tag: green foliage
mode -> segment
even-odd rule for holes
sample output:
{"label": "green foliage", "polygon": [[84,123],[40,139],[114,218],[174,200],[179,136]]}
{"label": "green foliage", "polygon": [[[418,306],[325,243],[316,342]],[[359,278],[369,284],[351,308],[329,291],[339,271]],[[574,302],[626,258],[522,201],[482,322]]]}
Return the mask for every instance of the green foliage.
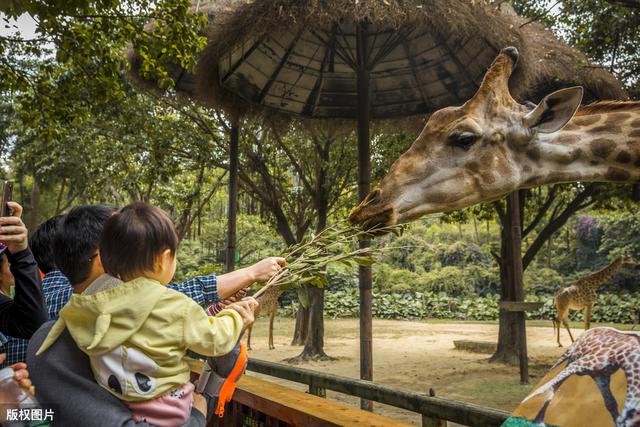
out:
{"label": "green foliage", "polygon": [[445,266],[443,268],[424,273],[421,283],[421,289],[439,293],[444,293],[453,296],[468,296],[472,294],[474,290],[474,284],[468,280],[464,270],[454,266]]}
{"label": "green foliage", "polygon": [[637,47],[640,43],[640,8],[635,1],[597,0],[586,1],[580,0],[512,0],[517,12],[537,20],[541,20],[563,39],[582,50],[593,60],[603,64],[610,70],[624,83],[631,94],[637,98],[640,94],[640,81],[637,77],[640,73],[640,51]]}
{"label": "green foliage", "polygon": [[[478,321],[497,321],[499,312],[498,305],[498,295],[490,295],[483,297],[455,297],[442,293],[424,292],[406,292],[402,293],[373,293],[373,314],[376,318],[400,320],[417,320],[440,319]],[[640,296],[627,294],[600,294],[592,312],[592,321],[606,323],[636,323],[640,310]],[[359,294],[355,288],[328,293],[325,297],[325,316],[329,318],[350,318],[359,316]],[[534,312],[527,313],[527,319],[550,320],[556,316],[552,295],[533,295],[526,298],[529,302],[545,302],[542,308]],[[283,307],[280,314],[289,317],[294,317],[297,304],[293,303]],[[574,321],[582,321],[582,312],[571,311],[570,319]]]}
{"label": "green foliage", "polygon": [[565,286],[565,280],[557,271],[550,268],[543,267],[539,268],[534,266],[534,267],[527,269],[524,274],[524,279],[525,289],[527,293],[537,295],[547,295],[552,294],[559,289]]}

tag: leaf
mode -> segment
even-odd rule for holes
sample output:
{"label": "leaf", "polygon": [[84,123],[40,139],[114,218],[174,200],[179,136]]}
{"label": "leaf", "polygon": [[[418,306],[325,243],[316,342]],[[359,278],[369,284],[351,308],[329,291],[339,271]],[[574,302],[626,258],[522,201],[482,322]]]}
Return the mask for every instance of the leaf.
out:
{"label": "leaf", "polygon": [[297,290],[298,299],[300,303],[305,309],[309,309],[309,296],[306,288],[300,286]]}
{"label": "leaf", "polygon": [[373,265],[376,261],[372,257],[362,256],[356,256],[352,258],[358,265],[366,267]]}

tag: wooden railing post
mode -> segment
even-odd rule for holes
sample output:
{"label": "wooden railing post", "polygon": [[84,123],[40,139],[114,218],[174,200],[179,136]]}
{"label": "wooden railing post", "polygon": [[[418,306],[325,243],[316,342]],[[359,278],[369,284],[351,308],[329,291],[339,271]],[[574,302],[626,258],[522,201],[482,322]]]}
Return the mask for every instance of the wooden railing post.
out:
{"label": "wooden railing post", "polygon": [[326,398],[326,390],[324,387],[316,386],[313,381],[312,378],[309,382],[309,387],[308,385],[309,390],[308,392],[313,395],[324,398]]}
{"label": "wooden railing post", "polygon": [[444,420],[428,416],[423,414],[422,417],[422,427],[446,427],[448,423]]}

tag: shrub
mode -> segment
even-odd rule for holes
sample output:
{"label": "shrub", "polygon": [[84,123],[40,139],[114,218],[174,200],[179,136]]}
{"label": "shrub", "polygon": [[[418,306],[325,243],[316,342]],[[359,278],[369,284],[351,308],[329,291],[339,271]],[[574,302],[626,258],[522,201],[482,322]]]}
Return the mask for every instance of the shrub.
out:
{"label": "shrub", "polygon": [[420,283],[420,289],[432,292],[442,292],[452,296],[464,296],[472,294],[474,290],[474,285],[469,279],[464,270],[454,266],[446,266],[441,269],[430,271],[422,275]]}
{"label": "shrub", "polygon": [[529,293],[537,295],[552,295],[559,289],[566,286],[563,277],[556,271],[552,269],[544,267],[542,268],[536,268],[532,264],[531,267],[526,270],[524,274],[524,283],[526,291]]}

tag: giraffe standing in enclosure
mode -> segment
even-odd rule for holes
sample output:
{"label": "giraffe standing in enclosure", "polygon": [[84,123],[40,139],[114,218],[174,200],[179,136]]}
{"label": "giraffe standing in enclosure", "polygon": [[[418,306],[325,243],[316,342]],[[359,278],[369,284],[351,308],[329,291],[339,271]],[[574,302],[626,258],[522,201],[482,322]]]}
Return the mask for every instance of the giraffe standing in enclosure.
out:
{"label": "giraffe standing in enclosure", "polygon": [[569,287],[565,287],[557,291],[554,296],[554,302],[556,309],[556,316],[554,320],[554,329],[557,333],[557,338],[558,346],[562,347],[560,340],[560,322],[564,325],[568,332],[572,342],[575,342],[571,333],[568,320],[569,310],[579,310],[584,309],[585,330],[590,329],[590,324],[591,310],[597,299],[597,290],[615,274],[623,264],[638,264],[638,262],[632,258],[624,256],[620,256],[610,263],[609,265],[598,271],[582,278]]}
{"label": "giraffe standing in enclosure", "polygon": [[[256,319],[260,316],[269,316],[269,326],[268,335],[269,349],[275,349],[273,342],[273,323],[278,310],[278,300],[283,292],[279,286],[271,286],[263,293],[256,298],[259,304],[254,313]],[[247,346],[248,350],[251,350],[251,334],[253,325],[248,327],[247,336]]]}

